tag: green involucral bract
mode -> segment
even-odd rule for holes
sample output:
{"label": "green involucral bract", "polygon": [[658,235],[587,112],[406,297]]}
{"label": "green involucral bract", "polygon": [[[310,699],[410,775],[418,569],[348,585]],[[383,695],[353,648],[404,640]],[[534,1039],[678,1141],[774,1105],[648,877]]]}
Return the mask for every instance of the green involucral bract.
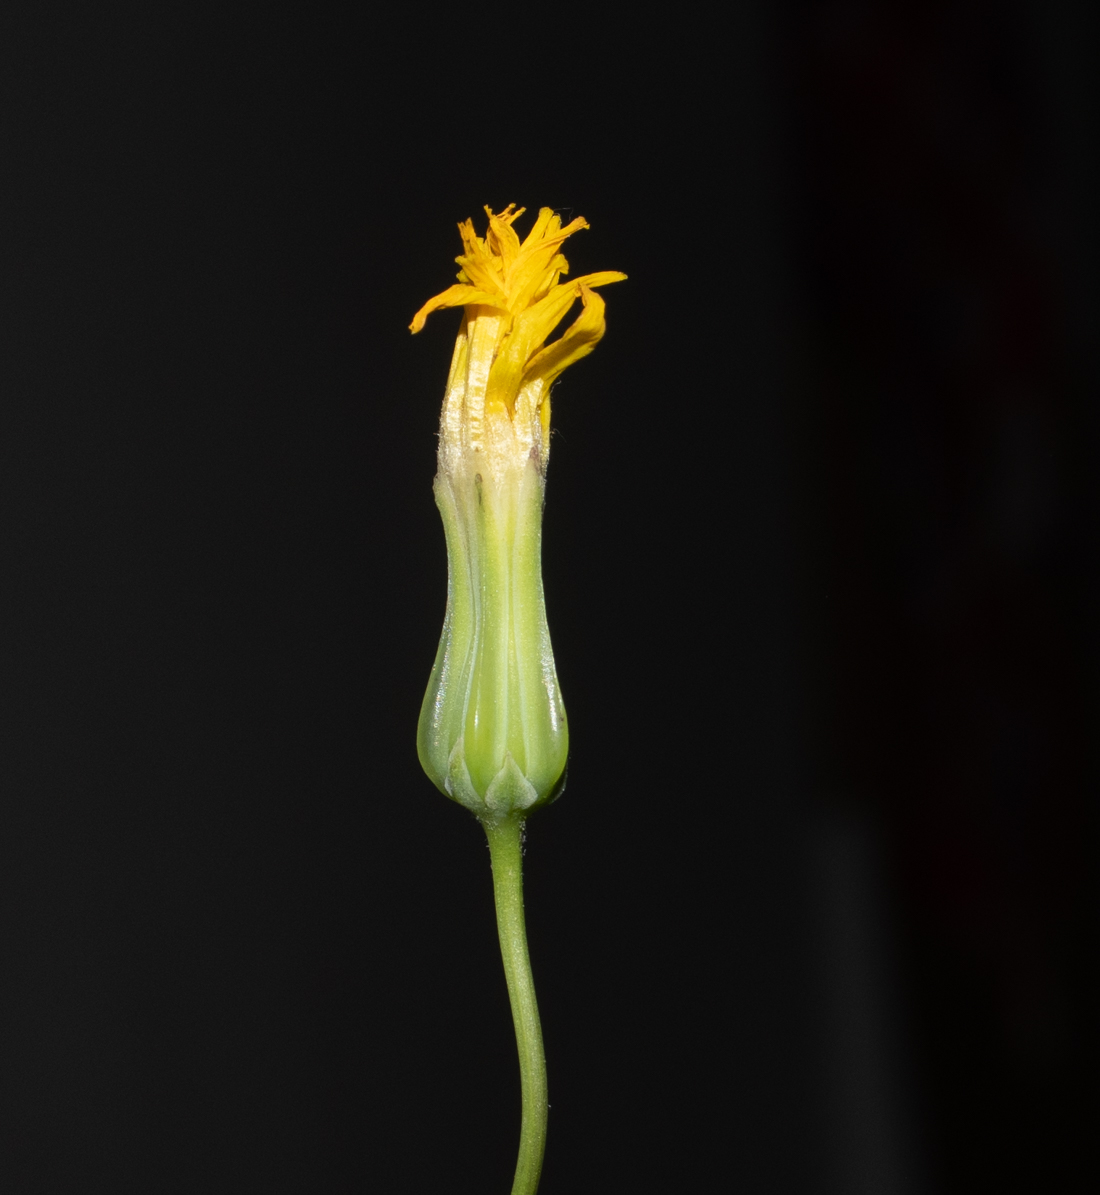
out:
{"label": "green involucral bract", "polygon": [[556,796],[563,784],[568,750],[568,731],[546,620],[541,571],[541,537],[544,479],[536,452],[506,469],[477,471],[475,453],[452,471],[439,470],[434,493],[445,527],[449,569],[447,609],[442,635],[419,721],[418,750],[422,766],[441,791],[487,821],[524,813]]}

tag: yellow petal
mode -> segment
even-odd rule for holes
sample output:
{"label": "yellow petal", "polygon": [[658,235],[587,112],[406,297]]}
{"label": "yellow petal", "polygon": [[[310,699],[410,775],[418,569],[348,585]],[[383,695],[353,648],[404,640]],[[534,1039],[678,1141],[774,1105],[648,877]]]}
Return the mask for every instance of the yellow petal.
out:
{"label": "yellow petal", "polygon": [[463,255],[454,259],[462,267],[458,276],[460,281],[464,280],[485,292],[501,296],[504,292],[499,262],[487,253],[477,255]]}
{"label": "yellow petal", "polygon": [[[515,400],[529,365],[545,341],[585,289],[625,279],[625,274],[613,271],[604,271],[585,276],[558,286],[537,303],[516,315],[501,343],[489,377],[488,398],[505,406],[511,414],[514,410]],[[572,355],[561,368],[578,358]],[[578,355],[584,356],[590,348]]]}
{"label": "yellow petal", "polygon": [[550,208],[545,207],[540,209],[535,223],[522,244],[527,245],[536,243],[548,232],[552,234],[560,227],[560,217]]}
{"label": "yellow petal", "polygon": [[433,312],[443,308],[476,304],[484,304],[492,306],[503,306],[500,294],[486,293],[474,286],[459,283],[454,285],[427,301],[415,315],[410,325],[410,330],[415,334],[422,329],[428,316]]}
{"label": "yellow petal", "polygon": [[616,271],[599,271],[573,279],[568,285],[575,287],[586,286],[590,289],[596,287],[627,279],[628,276],[624,273]]}
{"label": "yellow petal", "polygon": [[626,279],[626,275],[615,271],[604,271],[583,276],[552,288],[547,295],[516,317],[512,336],[516,338],[522,328],[528,347],[528,358],[536,351],[553,331],[577,298],[581,297],[583,287],[591,288]]}
{"label": "yellow petal", "polygon": [[462,268],[461,274],[472,284],[489,293],[502,292],[502,271],[499,257],[495,255],[482,239],[475,235],[472,219],[459,224],[458,228],[463,242],[464,253],[455,259]]}
{"label": "yellow petal", "polygon": [[589,227],[584,217],[578,217],[562,229],[559,217],[548,208],[540,209],[539,220],[523,243],[509,276],[509,306],[512,311],[521,311],[529,306],[542,285],[547,271],[557,268],[558,248],[571,234]]}
{"label": "yellow petal", "polygon": [[491,248],[502,258],[503,275],[506,279],[510,269],[520,250],[520,240],[511,225],[526,210],[522,208],[515,210],[515,204],[511,204],[502,212],[495,215],[487,205],[485,209],[489,219],[489,233],[488,238]]}
{"label": "yellow petal", "polygon": [[569,273],[569,265],[564,255],[558,253],[551,262],[544,276],[532,298],[532,302],[537,302],[546,296],[552,288],[558,285],[560,277]]}
{"label": "yellow petal", "polygon": [[502,403],[511,413],[528,362],[564,316],[577,297],[577,293],[573,287],[563,286],[534,306],[516,315],[511,327],[500,346],[489,377],[489,399]]}
{"label": "yellow petal", "polygon": [[580,287],[580,294],[584,307],[577,319],[559,339],[542,350],[533,357],[524,372],[522,384],[526,385],[536,379],[542,379],[547,390],[552,382],[570,365],[592,352],[606,330],[606,324],[604,316],[605,304],[601,297],[582,283]]}

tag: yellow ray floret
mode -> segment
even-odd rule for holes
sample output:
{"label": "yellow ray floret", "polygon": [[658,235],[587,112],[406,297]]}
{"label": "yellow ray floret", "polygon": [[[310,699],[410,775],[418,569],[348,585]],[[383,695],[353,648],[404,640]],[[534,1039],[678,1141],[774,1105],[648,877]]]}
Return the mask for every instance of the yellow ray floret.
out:
{"label": "yellow ray floret", "polygon": [[[457,283],[430,299],[415,315],[409,329],[416,334],[433,311],[462,305],[467,312],[456,349],[455,366],[461,366],[465,419],[479,429],[484,418],[500,413],[515,419],[517,406],[547,429],[549,417],[549,386],[570,364],[591,352],[605,331],[604,304],[592,289],[627,277],[623,273],[605,270],[562,283],[569,266],[559,248],[568,237],[589,225],[580,216],[563,227],[559,216],[549,208],[543,208],[522,243],[512,225],[524,211],[511,204],[498,214],[487,207],[488,229],[485,238],[477,237],[471,219],[458,225],[463,246]],[[584,306],[579,316],[561,337],[546,346],[546,341],[579,298]]]}

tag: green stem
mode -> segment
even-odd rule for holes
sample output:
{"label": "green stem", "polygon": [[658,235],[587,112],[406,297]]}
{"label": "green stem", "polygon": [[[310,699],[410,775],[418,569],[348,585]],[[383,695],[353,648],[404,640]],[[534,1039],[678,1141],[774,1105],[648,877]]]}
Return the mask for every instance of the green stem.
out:
{"label": "green stem", "polygon": [[515,1028],[519,1058],[522,1096],[522,1114],[519,1153],[511,1195],[535,1195],[539,1182],[545,1145],[548,1107],[546,1069],[541,1030],[526,939],[522,890],[522,820],[509,817],[496,822],[483,822],[488,839],[492,864],[498,931]]}

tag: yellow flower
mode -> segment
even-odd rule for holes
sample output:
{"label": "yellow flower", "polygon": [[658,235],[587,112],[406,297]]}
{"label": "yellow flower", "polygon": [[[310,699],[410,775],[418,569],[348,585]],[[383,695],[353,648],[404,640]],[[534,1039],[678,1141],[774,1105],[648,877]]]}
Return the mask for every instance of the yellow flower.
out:
{"label": "yellow flower", "polygon": [[[415,315],[409,329],[418,333],[431,312],[445,307],[464,306],[466,316],[455,346],[441,422],[440,464],[445,471],[458,465],[456,457],[476,454],[479,466],[494,472],[533,455],[544,470],[549,450],[550,388],[566,367],[591,352],[605,332],[604,301],[591,289],[626,278],[621,272],[603,271],[562,283],[569,266],[559,248],[568,237],[589,225],[579,216],[563,228],[559,215],[544,207],[522,244],[512,225],[524,211],[511,204],[497,215],[487,207],[489,226],[484,240],[475,234],[472,219],[458,225],[465,252],[457,258],[459,282],[429,300]],[[579,297],[584,310],[561,337],[546,346],[546,340]]]}
{"label": "yellow flower", "polygon": [[[523,816],[561,791],[568,753],[568,730],[547,627],[541,572],[541,529],[549,433],[550,386],[568,365],[591,352],[605,331],[604,304],[591,288],[625,278],[620,272],[600,272],[562,283],[569,268],[559,248],[567,237],[588,225],[581,217],[562,227],[559,216],[544,207],[522,244],[511,226],[522,212],[511,205],[497,215],[488,209],[489,229],[484,241],[475,235],[471,220],[459,226],[464,246],[458,283],[430,300],[415,316],[410,329],[417,333],[432,310],[463,305],[466,314],[456,342],[442,413],[435,494],[446,534],[449,567],[448,600],[442,636],[421,712],[417,749],[426,772],[441,790],[489,824]],[[545,342],[579,297],[584,309],[557,341]]]}

